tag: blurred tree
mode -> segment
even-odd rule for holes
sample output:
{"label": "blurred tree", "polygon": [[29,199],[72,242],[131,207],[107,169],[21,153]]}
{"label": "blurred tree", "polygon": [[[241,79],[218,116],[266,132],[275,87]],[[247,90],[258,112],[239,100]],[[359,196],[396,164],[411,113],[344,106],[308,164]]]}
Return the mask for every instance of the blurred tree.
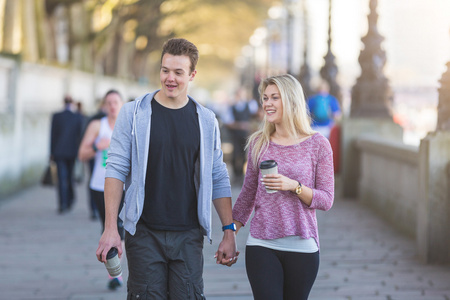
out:
{"label": "blurred tree", "polygon": [[17,40],[20,39],[20,30],[19,25],[20,19],[20,3],[17,1],[3,1],[3,6],[0,10],[0,14],[2,21],[2,25],[1,48],[4,52],[17,54],[20,51],[18,45]]}
{"label": "blurred tree", "polygon": [[[221,84],[224,79],[232,75],[235,67],[234,60],[241,54],[241,50],[244,45],[248,44],[249,38],[257,27],[262,25],[272,1],[254,0],[225,0],[221,1],[209,0],[173,0],[164,2],[161,8],[165,16],[160,25],[160,35],[165,36],[171,36],[184,37],[193,42],[198,46],[200,52],[199,75],[196,80],[202,84],[214,87]],[[202,72],[208,75],[202,77]]]}
{"label": "blurred tree", "polygon": [[1,0],[0,7],[0,51],[21,54],[25,60],[64,64],[70,64],[73,68],[113,76],[147,81],[159,71],[160,50],[164,41],[172,37],[184,37],[195,43],[200,49],[200,71],[204,70],[209,75],[202,77],[201,82],[212,86],[219,84],[222,79],[233,72],[235,59],[255,29],[262,24],[272,0],[83,0]]}

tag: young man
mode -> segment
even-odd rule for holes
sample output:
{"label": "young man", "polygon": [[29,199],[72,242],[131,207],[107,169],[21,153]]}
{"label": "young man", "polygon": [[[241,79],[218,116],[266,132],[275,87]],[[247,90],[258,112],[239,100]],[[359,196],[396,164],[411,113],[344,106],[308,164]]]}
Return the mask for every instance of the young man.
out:
{"label": "young man", "polygon": [[161,90],[150,93],[124,105],[116,122],[110,146],[106,169],[105,194],[106,215],[105,228],[96,253],[99,261],[105,262],[108,250],[115,246],[122,255],[122,249],[117,227],[117,216],[124,183],[125,187],[125,207],[120,213],[126,231],[125,244],[129,268],[128,297],[132,299],[203,299],[203,235],[211,241],[211,199],[223,224],[224,236],[216,254],[218,263],[230,266],[237,261],[235,227],[232,218],[231,190],[228,173],[222,157],[218,124],[213,113],[187,95],[188,83],[193,80],[197,72],[195,68],[198,60],[198,51],[195,45],[184,39],[171,39],[165,43],[162,53],[160,74]]}

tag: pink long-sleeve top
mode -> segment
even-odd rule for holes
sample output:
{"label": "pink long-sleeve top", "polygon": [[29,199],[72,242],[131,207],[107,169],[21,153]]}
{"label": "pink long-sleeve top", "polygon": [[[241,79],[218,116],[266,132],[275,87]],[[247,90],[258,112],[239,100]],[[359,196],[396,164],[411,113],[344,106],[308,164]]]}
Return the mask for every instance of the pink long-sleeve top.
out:
{"label": "pink long-sleeve top", "polygon": [[266,192],[261,180],[262,176],[259,168],[254,166],[251,156],[252,144],[248,152],[248,165],[242,189],[233,208],[233,218],[246,225],[254,209],[255,212],[251,221],[250,234],[254,237],[260,239],[274,239],[294,235],[306,239],[313,237],[319,247],[319,241],[317,221],[315,209],[327,211],[331,208],[334,198],[334,175],[332,149],[328,140],[318,132],[306,140],[294,145],[284,146],[271,142],[266,152],[260,157],[260,161],[269,160],[275,160],[278,164],[278,173],[299,182],[313,190],[312,204],[308,207],[293,193],[289,191],[280,191],[270,194]]}

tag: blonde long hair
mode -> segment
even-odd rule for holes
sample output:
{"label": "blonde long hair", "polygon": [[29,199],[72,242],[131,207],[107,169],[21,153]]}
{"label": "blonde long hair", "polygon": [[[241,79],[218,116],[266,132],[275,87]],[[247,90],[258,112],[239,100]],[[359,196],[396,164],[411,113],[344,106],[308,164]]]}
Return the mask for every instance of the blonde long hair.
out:
{"label": "blonde long hair", "polygon": [[[259,89],[261,103],[265,89],[270,85],[276,85],[280,93],[283,108],[282,123],[291,138],[297,138],[301,135],[311,135],[316,132],[311,129],[311,118],[307,107],[303,89],[298,80],[288,74],[283,75],[273,76],[268,78],[261,82]],[[251,157],[253,161],[253,165],[257,167],[261,156],[267,149],[269,144],[271,135],[275,132],[275,125],[266,121],[266,115],[259,129],[247,139],[246,150],[252,145]]]}

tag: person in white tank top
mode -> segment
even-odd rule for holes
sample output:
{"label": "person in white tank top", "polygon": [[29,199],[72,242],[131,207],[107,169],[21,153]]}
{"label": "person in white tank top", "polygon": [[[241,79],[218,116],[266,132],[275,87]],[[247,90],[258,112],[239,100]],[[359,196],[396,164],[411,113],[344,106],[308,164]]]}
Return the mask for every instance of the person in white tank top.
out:
{"label": "person in white tank top", "polygon": [[[90,188],[95,191],[104,192],[105,174],[106,163],[108,148],[106,148],[101,150],[97,149],[95,156],[93,172],[91,177],[90,184]],[[100,121],[100,126],[98,134],[94,141],[94,145],[98,143],[105,143],[110,141],[112,134],[113,130],[109,124],[108,117],[104,116]]]}
{"label": "person in white tank top", "polygon": [[[106,116],[101,119],[90,122],[83,137],[78,153],[79,160],[84,162],[94,158],[94,167],[90,182],[90,188],[101,219],[103,231],[104,232],[105,216],[104,190],[106,161],[110,142],[115,123],[123,103],[121,96],[116,90],[109,90],[104,97],[104,105],[106,112]],[[108,287],[113,290],[122,285],[122,277],[114,278],[109,277]],[[122,222],[118,217],[117,223],[120,236],[124,241],[124,230]],[[123,204],[123,198],[119,210],[119,212]]]}

